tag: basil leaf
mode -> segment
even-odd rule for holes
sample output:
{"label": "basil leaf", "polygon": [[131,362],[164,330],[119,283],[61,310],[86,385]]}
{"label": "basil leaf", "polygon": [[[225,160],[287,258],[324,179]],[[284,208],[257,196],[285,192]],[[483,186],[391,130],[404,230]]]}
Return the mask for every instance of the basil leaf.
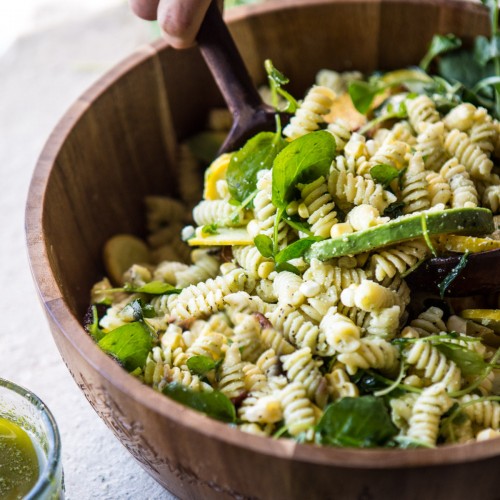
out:
{"label": "basil leaf", "polygon": [[438,72],[442,77],[451,82],[456,81],[461,82],[466,88],[472,88],[479,81],[489,76],[495,76],[494,66],[491,62],[484,67],[479,64],[471,51],[461,50],[449,53],[440,58],[438,62]]}
{"label": "basil leaf", "polygon": [[276,263],[280,264],[299,257],[303,256],[313,243],[320,241],[325,238],[317,236],[313,236],[309,237],[300,239],[289,245],[278,253],[275,257]]}
{"label": "basil leaf", "polygon": [[133,371],[138,368],[143,368],[146,362],[147,356],[153,346],[153,341],[148,327],[142,322],[132,322],[117,328],[111,331],[99,340],[98,345],[103,351],[112,356],[129,372]]}
{"label": "basil leaf", "polygon": [[277,155],[287,144],[284,139],[271,132],[261,132],[247,141],[243,147],[232,155],[229,164],[226,175],[229,191],[232,197],[241,202],[242,202],[256,190],[257,174],[261,169],[271,169],[274,161]]}
{"label": "basil leaf", "polygon": [[419,65],[424,71],[427,69],[430,63],[436,56],[455,49],[459,48],[462,44],[461,40],[451,33],[446,35],[434,35],[427,52],[423,59],[421,61]]}
{"label": "basil leaf", "polygon": [[139,286],[128,283],[125,284],[124,289],[125,292],[140,293],[144,293],[153,295],[176,294],[180,293],[182,291],[176,288],[171,284],[160,281],[152,281],[140,286]]}
{"label": "basil leaf", "polygon": [[196,392],[178,383],[172,383],[165,386],[162,390],[162,393],[178,402],[198,411],[204,413],[208,416],[229,423],[235,422],[236,418],[235,408],[230,399],[221,392],[215,390],[211,392]]}
{"label": "basil leaf", "polygon": [[272,203],[284,212],[288,203],[293,198],[293,190],[298,182],[310,182],[322,176],[328,175],[331,164],[335,155],[335,139],[328,131],[317,131],[309,133],[294,140],[275,157],[272,173]]}
{"label": "basil leaf", "polygon": [[203,377],[207,373],[217,367],[217,363],[211,358],[207,356],[201,355],[197,355],[189,358],[186,363],[188,368],[190,372],[201,377]]}
{"label": "basil leaf", "polygon": [[479,354],[462,346],[450,343],[441,343],[434,346],[447,357],[446,358],[454,362],[459,368],[464,377],[482,374],[488,365]]}
{"label": "basil leaf", "polygon": [[381,399],[373,396],[362,396],[358,398],[343,398],[328,406],[317,426],[320,444],[334,446],[366,448],[384,445],[389,439],[396,435],[398,431],[392,422],[387,409]]}
{"label": "basil leaf", "polygon": [[369,82],[358,80],[356,80],[349,83],[348,92],[355,107],[360,113],[365,114],[368,112],[374,99],[380,92],[384,90],[385,86],[381,85],[378,83]]}
{"label": "basil leaf", "polygon": [[440,294],[441,299],[443,299],[446,291],[450,285],[458,276],[467,264],[469,253],[467,252],[462,255],[459,262],[450,272],[443,280],[438,286]]}
{"label": "basil leaf", "polygon": [[298,268],[287,262],[281,262],[276,265],[276,269],[278,272],[285,271],[291,272],[297,275],[300,275],[300,272]]}
{"label": "basil leaf", "polygon": [[395,167],[391,165],[385,164],[376,165],[370,169],[370,174],[374,181],[380,184],[384,187],[387,187],[393,180],[397,178],[401,175],[401,171]]}
{"label": "basil leaf", "polygon": [[91,335],[95,342],[99,342],[105,335],[105,334],[99,326],[99,317],[97,308],[94,304],[91,309],[92,317],[92,321],[86,324],[85,327],[86,331]]}
{"label": "basil leaf", "polygon": [[254,243],[257,248],[263,257],[270,258],[274,258],[274,251],[273,240],[269,236],[262,234],[258,234],[254,239]]}
{"label": "basil leaf", "polygon": [[299,231],[311,236],[313,235],[310,228],[309,224],[305,222],[296,215],[292,216],[287,215],[286,212],[283,215],[283,220],[291,227],[297,231]]}

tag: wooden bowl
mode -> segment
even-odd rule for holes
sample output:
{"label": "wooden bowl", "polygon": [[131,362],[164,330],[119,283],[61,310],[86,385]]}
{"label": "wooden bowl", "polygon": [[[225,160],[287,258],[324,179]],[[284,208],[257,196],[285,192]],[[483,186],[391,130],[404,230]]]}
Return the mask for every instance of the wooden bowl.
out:
{"label": "wooden bowl", "polygon": [[[104,274],[101,253],[104,242],[115,233],[144,233],[143,199],[146,194],[177,194],[174,154],[177,142],[202,129],[208,109],[223,102],[197,50],[175,51],[160,41],[133,54],[93,86],[70,108],[51,136],[37,164],[29,192],[26,222],[29,253],[33,275],[54,337],[65,363],[92,406],[136,459],[167,489],[182,498],[220,499],[225,498],[354,498],[381,499],[396,498],[492,498],[498,495],[496,471],[500,468],[500,440],[422,450],[367,450],[324,448],[249,435],[180,405],[137,381],[96,346],[82,327],[82,319],[89,303],[89,289]],[[255,81],[264,82],[263,60],[270,58],[291,80],[290,92],[301,96],[321,68],[370,70],[396,68],[418,63],[434,33],[453,33],[465,38],[488,31],[487,11],[479,5],[461,1],[429,0],[288,0],[232,10],[227,20]]]}

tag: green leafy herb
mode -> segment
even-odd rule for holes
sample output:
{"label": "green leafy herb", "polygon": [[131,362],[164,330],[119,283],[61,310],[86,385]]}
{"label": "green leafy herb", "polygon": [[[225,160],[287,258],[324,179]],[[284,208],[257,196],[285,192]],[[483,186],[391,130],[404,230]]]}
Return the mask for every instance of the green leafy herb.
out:
{"label": "green leafy herb", "polygon": [[181,290],[176,288],[171,284],[160,281],[152,281],[140,286],[138,286],[127,282],[123,288],[123,291],[133,293],[144,293],[152,295],[177,294],[181,292]]}
{"label": "green leafy herb", "polygon": [[365,448],[385,445],[398,431],[392,422],[387,409],[381,399],[373,396],[362,396],[358,398],[343,398],[328,406],[317,427],[320,444],[335,446]]}
{"label": "green leafy herb", "polygon": [[218,234],[218,224],[214,222],[214,223],[203,225],[201,231],[202,235],[206,236],[207,235],[214,235]]}
{"label": "green leafy herb", "polygon": [[318,131],[309,133],[294,140],[275,157],[272,173],[272,202],[282,213],[293,196],[293,191],[298,182],[306,183],[328,174],[330,166],[335,155],[335,141],[332,135],[326,131]]}
{"label": "green leafy herb", "polygon": [[404,214],[403,210],[405,206],[405,203],[401,201],[397,201],[397,202],[392,203],[388,206],[386,208],[383,213],[383,216],[389,217],[392,219],[398,218]]}
{"label": "green leafy herb", "polygon": [[186,364],[190,372],[201,377],[205,376],[209,372],[217,367],[218,363],[211,358],[207,356],[201,355],[196,355],[198,356],[193,356],[188,359]]}
{"label": "green leafy herb", "polygon": [[443,280],[438,286],[441,298],[443,299],[446,291],[451,284],[460,274],[467,264],[469,252],[465,252],[461,257],[458,263]]}
{"label": "green leafy herb", "polygon": [[446,356],[446,358],[454,362],[459,368],[464,377],[481,375],[488,365],[480,355],[474,351],[466,348],[466,347],[450,343],[443,343],[436,345],[436,348]]}
{"label": "green leafy herb", "polygon": [[446,35],[435,35],[432,40],[427,53],[421,61],[419,65],[425,72],[429,65],[434,58],[439,55],[450,51],[459,48],[462,44],[461,40],[451,33]]}
{"label": "green leafy herb", "polygon": [[301,275],[299,269],[288,262],[281,262],[276,265],[276,270],[279,272],[286,271],[291,272],[297,275]]}
{"label": "green leafy herb", "polygon": [[235,408],[230,399],[221,392],[215,390],[211,392],[196,392],[178,383],[172,383],[165,386],[161,391],[166,395],[178,402],[205,414],[210,417],[229,423],[235,422],[236,418]]}
{"label": "green leafy herb", "polygon": [[[276,69],[270,60],[266,60],[264,64],[267,74],[273,96],[277,94],[281,95],[285,100],[287,104],[285,109],[282,111],[293,113],[298,109],[298,102],[292,95],[283,89],[283,85],[289,84],[289,79],[282,73]],[[272,100],[276,101],[272,104],[277,108],[277,101],[276,97]]]}
{"label": "green leafy herb", "polygon": [[385,188],[385,187],[389,186],[392,181],[400,176],[402,172],[395,167],[391,165],[387,164],[380,164],[376,165],[370,169],[370,174],[374,181],[380,184]]}
{"label": "green leafy herb", "polygon": [[349,83],[348,92],[355,107],[360,113],[365,114],[368,112],[376,96],[385,90],[386,86],[379,80],[373,81],[364,82],[366,81],[353,81]]}
{"label": "green leafy herb", "polygon": [[257,173],[263,169],[271,169],[274,161],[278,154],[287,144],[280,135],[270,132],[261,132],[247,141],[245,145],[231,156],[230,162],[226,174],[230,195],[241,203],[256,191],[257,178]]}
{"label": "green leafy herb", "polygon": [[103,338],[105,334],[99,327],[99,318],[97,308],[96,306],[92,306],[92,322],[85,325],[87,331],[91,336],[95,342],[99,342]]}
{"label": "green leafy herb", "polygon": [[256,247],[264,258],[274,258],[274,253],[273,240],[269,236],[262,234],[258,234],[254,239],[254,243]]}
{"label": "green leafy herb", "polygon": [[311,245],[317,241],[320,241],[324,238],[317,236],[312,236],[300,239],[289,245],[275,255],[275,259],[276,263],[280,264],[296,258],[302,257],[305,253],[311,246]]}
{"label": "green leafy herb", "polygon": [[313,234],[310,229],[310,225],[305,222],[297,216],[290,216],[284,213],[283,218],[288,225],[297,231],[307,234],[308,236],[312,236]]}
{"label": "green leafy herb", "polygon": [[153,346],[153,340],[151,336],[149,328],[142,322],[135,322],[126,324],[111,331],[99,340],[98,345],[102,350],[115,358],[126,370],[130,372],[138,368],[143,368],[146,362],[147,356]]}

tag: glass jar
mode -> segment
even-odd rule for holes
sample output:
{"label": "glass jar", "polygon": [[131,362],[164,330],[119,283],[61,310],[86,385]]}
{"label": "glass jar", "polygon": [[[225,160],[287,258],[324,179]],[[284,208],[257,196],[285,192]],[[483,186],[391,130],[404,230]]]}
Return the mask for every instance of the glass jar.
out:
{"label": "glass jar", "polygon": [[64,498],[63,474],[61,460],[61,449],[59,432],[55,421],[50,411],[38,397],[29,391],[11,382],[0,378],[0,418],[5,420],[6,428],[12,425],[13,433],[21,428],[19,436],[24,437],[28,436],[32,443],[38,459],[38,478],[30,490],[24,494],[24,499],[51,500]]}

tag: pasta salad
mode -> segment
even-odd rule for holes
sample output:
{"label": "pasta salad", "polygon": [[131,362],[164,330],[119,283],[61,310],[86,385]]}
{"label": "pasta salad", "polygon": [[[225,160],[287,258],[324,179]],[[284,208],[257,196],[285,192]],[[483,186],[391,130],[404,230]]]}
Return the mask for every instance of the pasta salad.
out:
{"label": "pasta salad", "polygon": [[[201,161],[209,157],[230,124],[225,110],[215,110],[210,117],[210,131],[184,142],[179,149],[179,190],[183,201],[154,195],[146,199],[148,243],[130,235],[118,235],[106,243],[104,258],[108,275],[92,289],[93,310],[86,327],[100,347],[146,384],[172,398],[249,433],[333,446],[433,447],[437,445],[486,439],[500,435],[498,311],[461,308],[444,300],[448,283],[428,294],[434,299],[425,305],[414,298],[404,278],[432,255],[454,252],[464,254],[455,275],[466,265],[468,252],[498,248],[493,221],[500,208],[500,180],[493,160],[500,157],[499,122],[483,107],[465,102],[444,103],[426,90],[430,82],[427,73],[411,70],[388,73],[366,107],[366,82],[361,74],[322,70],[302,101],[296,101],[283,88],[286,78],[267,61],[271,101],[292,113],[288,125],[252,137],[239,151],[219,155],[206,170],[203,190],[192,181]],[[191,221],[185,206],[193,207]]]}

